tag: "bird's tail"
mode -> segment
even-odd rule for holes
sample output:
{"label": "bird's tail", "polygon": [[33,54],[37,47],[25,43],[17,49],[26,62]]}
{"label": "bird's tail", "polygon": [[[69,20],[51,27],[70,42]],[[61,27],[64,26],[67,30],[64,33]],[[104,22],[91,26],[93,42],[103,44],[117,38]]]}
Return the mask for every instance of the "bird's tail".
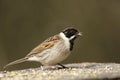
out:
{"label": "bird's tail", "polygon": [[28,58],[24,57],[26,58],[22,58],[15,61],[11,62],[4,66],[4,69],[8,67],[9,66],[20,63],[26,61],[27,61]]}

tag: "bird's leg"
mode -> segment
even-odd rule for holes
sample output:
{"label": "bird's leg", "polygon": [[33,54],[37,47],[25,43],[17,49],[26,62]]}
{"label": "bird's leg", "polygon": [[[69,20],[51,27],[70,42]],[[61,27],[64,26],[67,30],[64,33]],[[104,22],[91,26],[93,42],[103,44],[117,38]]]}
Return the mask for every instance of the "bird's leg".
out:
{"label": "bird's leg", "polygon": [[59,65],[63,68],[69,68],[59,63],[57,64]]}
{"label": "bird's leg", "polygon": [[40,66],[42,71],[43,69],[44,71],[43,65]]}

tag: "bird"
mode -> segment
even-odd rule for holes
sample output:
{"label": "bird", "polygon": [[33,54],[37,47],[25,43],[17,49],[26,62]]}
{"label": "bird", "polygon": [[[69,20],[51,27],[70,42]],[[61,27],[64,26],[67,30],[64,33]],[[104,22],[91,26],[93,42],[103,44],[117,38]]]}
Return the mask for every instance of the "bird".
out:
{"label": "bird", "polygon": [[34,61],[39,62],[44,66],[48,66],[59,65],[64,68],[65,68],[65,66],[59,63],[65,60],[71,53],[71,52],[73,49],[75,39],[79,36],[82,36],[81,32],[78,30],[72,27],[67,27],[69,28],[66,28],[57,34],[51,37],[50,37],[44,41],[36,47],[31,50],[26,56],[22,58],[9,63],[8,64],[4,66],[4,69],[8,67],[9,66],[20,63],[27,61]]}

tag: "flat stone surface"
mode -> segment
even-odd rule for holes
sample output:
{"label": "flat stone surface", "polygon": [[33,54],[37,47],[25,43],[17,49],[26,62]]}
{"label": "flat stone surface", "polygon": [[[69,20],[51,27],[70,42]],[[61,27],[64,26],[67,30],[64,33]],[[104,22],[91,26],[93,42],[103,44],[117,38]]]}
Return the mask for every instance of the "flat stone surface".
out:
{"label": "flat stone surface", "polygon": [[0,74],[0,80],[120,80],[120,64],[112,63],[72,63],[74,64],[70,64],[64,65],[68,67],[69,68],[64,69],[49,69],[41,70],[41,68],[33,68],[21,70],[11,71],[1,71]]}

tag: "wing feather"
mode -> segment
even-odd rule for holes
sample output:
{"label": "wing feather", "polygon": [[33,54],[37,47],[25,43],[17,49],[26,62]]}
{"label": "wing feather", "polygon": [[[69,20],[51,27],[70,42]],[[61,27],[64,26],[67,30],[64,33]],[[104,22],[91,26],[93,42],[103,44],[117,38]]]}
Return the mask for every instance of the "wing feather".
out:
{"label": "wing feather", "polygon": [[42,51],[51,47],[55,45],[55,43],[59,40],[59,36],[58,35],[54,35],[56,36],[53,36],[47,39],[42,43],[40,44],[31,51],[27,56],[31,56],[38,53],[42,52]]}

